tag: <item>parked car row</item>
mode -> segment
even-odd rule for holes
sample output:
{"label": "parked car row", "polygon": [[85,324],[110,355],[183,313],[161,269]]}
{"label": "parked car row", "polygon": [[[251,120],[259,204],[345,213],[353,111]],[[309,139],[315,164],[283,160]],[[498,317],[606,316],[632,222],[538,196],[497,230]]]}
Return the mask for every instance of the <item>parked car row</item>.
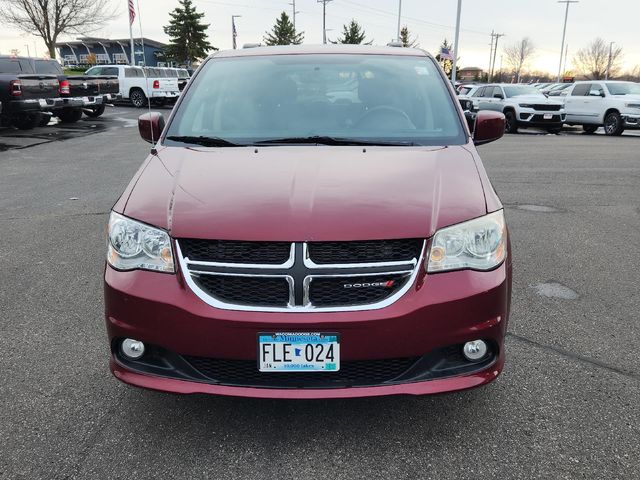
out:
{"label": "parked car row", "polygon": [[586,133],[593,133],[602,126],[606,134],[614,136],[621,135],[625,129],[640,129],[640,84],[626,81],[591,80],[564,84],[547,84],[533,85],[517,84],[461,85],[458,89],[460,100],[471,100],[471,110],[493,110],[503,112],[506,118],[506,132],[517,133],[519,127],[535,127],[545,129],[551,133],[558,133],[564,125],[581,126]]}
{"label": "parked car row", "polygon": [[47,124],[52,116],[56,116],[64,123],[71,123],[79,120],[84,112],[90,116],[99,116],[104,110],[104,105],[119,98],[119,88],[117,78],[100,77],[91,79],[86,77],[67,77],[57,61],[13,56],[0,56],[0,99],[4,107],[0,117],[0,125],[5,127],[10,126],[25,130]]}
{"label": "parked car row", "polygon": [[122,98],[129,101],[134,107],[141,108],[147,105],[149,100],[155,105],[161,106],[171,102],[175,102],[191,77],[186,69],[162,67],[143,67],[123,65],[102,65],[93,67],[84,73],[89,76],[111,75],[118,78],[119,92]]}

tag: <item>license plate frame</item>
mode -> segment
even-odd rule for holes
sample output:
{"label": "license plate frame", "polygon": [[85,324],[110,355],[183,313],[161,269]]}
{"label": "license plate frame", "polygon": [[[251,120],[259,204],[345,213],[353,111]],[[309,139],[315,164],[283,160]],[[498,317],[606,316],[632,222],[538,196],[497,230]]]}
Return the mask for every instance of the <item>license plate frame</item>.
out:
{"label": "license plate frame", "polygon": [[545,113],[543,116],[543,119],[546,120],[552,120],[553,118],[553,114],[549,113]]}
{"label": "license plate frame", "polygon": [[257,351],[257,366],[259,371],[263,373],[287,373],[336,372],[340,370],[340,334],[333,332],[259,332],[256,339]]}

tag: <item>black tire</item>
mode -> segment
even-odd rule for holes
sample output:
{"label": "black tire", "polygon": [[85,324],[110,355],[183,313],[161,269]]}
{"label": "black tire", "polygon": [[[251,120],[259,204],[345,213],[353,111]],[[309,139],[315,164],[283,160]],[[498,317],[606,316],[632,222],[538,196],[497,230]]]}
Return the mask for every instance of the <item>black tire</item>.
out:
{"label": "black tire", "polygon": [[623,133],[624,129],[624,125],[621,117],[619,113],[614,111],[609,113],[605,116],[604,122],[604,126],[605,134],[609,136],[619,136]]}
{"label": "black tire", "polygon": [[88,108],[84,108],[83,110],[84,114],[91,118],[96,118],[100,116],[105,112],[106,106],[104,105],[100,105],[94,107]]}
{"label": "black tire", "polygon": [[65,108],[57,114],[58,118],[59,118],[61,123],[66,124],[75,123],[81,119],[83,113],[81,108],[73,109],[67,109]]}
{"label": "black tire", "polygon": [[547,132],[551,134],[557,134],[561,133],[562,129],[562,127],[555,127],[551,128],[547,128]]}
{"label": "black tire", "polygon": [[25,113],[15,117],[12,122],[12,125],[21,130],[29,130],[34,128],[38,126],[42,121],[42,112],[34,112],[32,113]]}
{"label": "black tire", "polygon": [[130,93],[129,98],[133,106],[137,108],[143,108],[147,103],[147,98],[143,91],[138,88],[134,88]]}
{"label": "black tire", "polygon": [[518,132],[518,128],[516,119],[515,114],[512,110],[507,110],[505,113],[505,132],[514,134]]}
{"label": "black tire", "polygon": [[47,126],[50,121],[52,117],[52,114],[48,113],[42,113],[42,118],[39,124],[38,123],[38,127],[43,127]]}
{"label": "black tire", "polygon": [[583,125],[582,127],[585,134],[594,134],[597,130],[599,127],[596,125]]}

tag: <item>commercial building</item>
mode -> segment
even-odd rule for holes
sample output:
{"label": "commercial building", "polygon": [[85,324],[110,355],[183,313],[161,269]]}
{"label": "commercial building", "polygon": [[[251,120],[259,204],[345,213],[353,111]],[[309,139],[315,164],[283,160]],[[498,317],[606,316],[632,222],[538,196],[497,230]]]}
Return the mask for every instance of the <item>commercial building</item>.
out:
{"label": "commercial building", "polygon": [[[81,37],[73,41],[55,43],[61,61],[65,66],[74,65],[107,64],[130,64],[130,58],[131,52],[130,39],[109,39],[90,37]],[[150,66],[168,66],[164,54],[166,44],[147,38],[134,38],[134,46],[135,64]]]}

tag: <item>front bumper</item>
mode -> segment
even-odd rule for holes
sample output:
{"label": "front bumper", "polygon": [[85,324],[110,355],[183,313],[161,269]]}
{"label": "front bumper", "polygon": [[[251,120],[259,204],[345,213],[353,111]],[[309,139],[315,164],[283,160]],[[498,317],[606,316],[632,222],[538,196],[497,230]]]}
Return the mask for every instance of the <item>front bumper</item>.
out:
{"label": "front bumper", "polygon": [[524,110],[519,113],[517,120],[519,125],[543,128],[556,127],[562,126],[566,119],[566,114],[563,112],[553,111],[555,112],[544,112],[533,110]]}
{"label": "front bumper", "polygon": [[[498,376],[504,363],[503,341],[508,321],[511,287],[510,265],[504,264],[490,272],[461,271],[419,276],[409,291],[394,304],[379,310],[342,312],[302,313],[248,312],[216,309],[204,303],[186,286],[181,274],[171,275],[143,271],[119,272],[107,266],[105,273],[105,302],[107,330],[112,350],[110,365],[113,374],[122,381],[137,386],[178,393],[198,393],[271,398],[332,398],[405,394],[417,395],[467,389],[488,383]],[[485,364],[448,377],[408,376],[406,382],[393,382],[347,387],[284,388],[225,382],[213,382],[195,377],[180,379],[168,371],[137,368],[119,359],[113,348],[121,338],[134,338],[181,356],[200,357],[233,361],[256,361],[256,333],[266,331],[335,331],[341,334],[341,361],[346,362],[428,356],[432,352],[479,338],[487,340],[494,346],[495,357]]]}
{"label": "front bumper", "polygon": [[621,116],[624,123],[625,128],[630,129],[635,129],[640,128],[640,114],[634,114],[622,114]]}
{"label": "front bumper", "polygon": [[151,96],[154,98],[176,99],[179,97],[180,93],[179,91],[175,92],[163,91],[153,91]]}

